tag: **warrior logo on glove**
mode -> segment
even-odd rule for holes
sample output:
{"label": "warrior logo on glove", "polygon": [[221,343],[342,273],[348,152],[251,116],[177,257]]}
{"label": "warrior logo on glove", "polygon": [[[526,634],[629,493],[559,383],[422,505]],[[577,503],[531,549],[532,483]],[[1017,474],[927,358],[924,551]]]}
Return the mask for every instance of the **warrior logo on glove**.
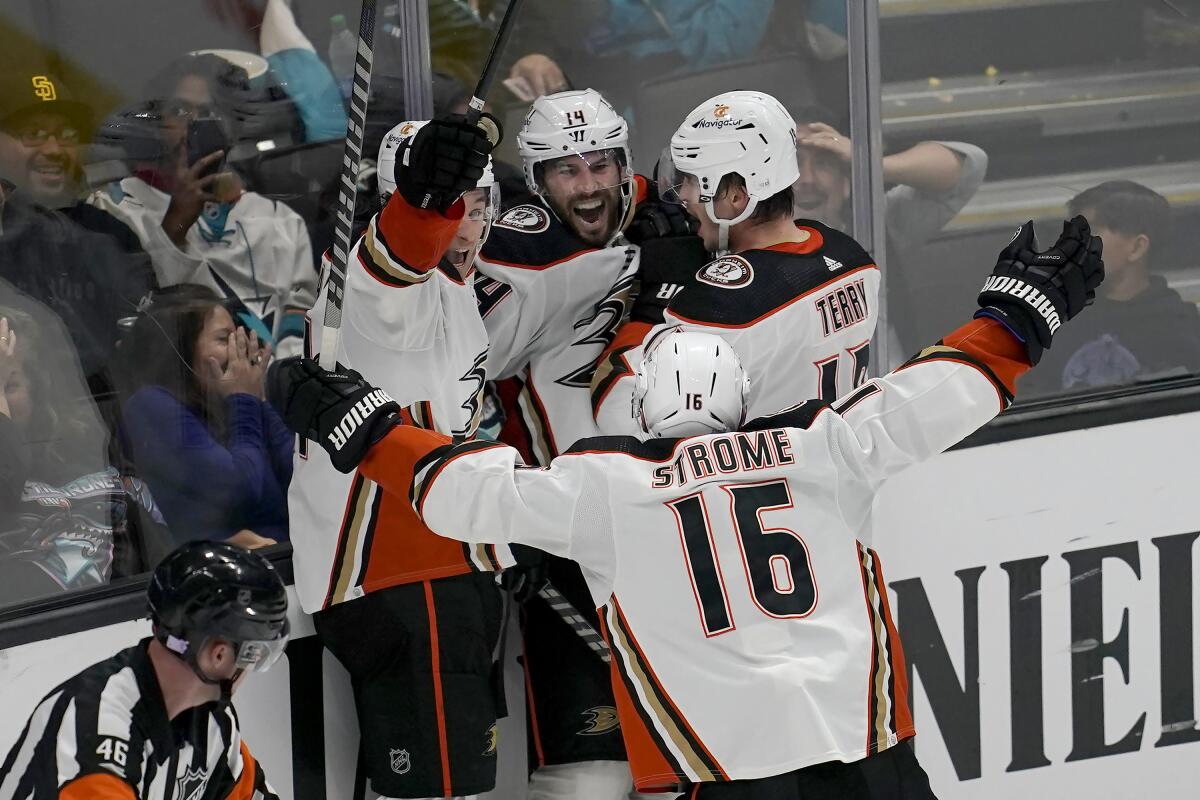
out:
{"label": "warrior logo on glove", "polygon": [[395,402],[388,394],[381,389],[376,389],[356,402],[328,435],[328,440],[338,452],[343,448],[355,432],[372,413],[386,404]]}

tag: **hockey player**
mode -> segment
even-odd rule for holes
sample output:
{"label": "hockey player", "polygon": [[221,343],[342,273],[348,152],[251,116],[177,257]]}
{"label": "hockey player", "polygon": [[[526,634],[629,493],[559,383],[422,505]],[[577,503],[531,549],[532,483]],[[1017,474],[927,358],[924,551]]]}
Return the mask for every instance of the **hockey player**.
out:
{"label": "hockey player", "polygon": [[871,257],[853,238],[814,220],[792,220],[792,185],[798,176],[794,120],[777,99],[760,92],[738,91],[720,94],[701,104],[686,117],[671,140],[669,164],[659,163],[663,197],[681,202],[695,220],[708,251],[729,252],[696,271],[674,263],[643,264],[643,283],[630,315],[593,378],[593,406],[599,428],[606,433],[634,433],[629,408],[634,389],[633,366],[641,360],[641,344],[660,331],[673,326],[721,335],[734,349],[751,379],[750,412],[752,418],[780,410],[801,396],[833,400],[866,381],[871,339],[876,325],[879,272]]}
{"label": "hockey player", "polygon": [[612,674],[621,722],[639,790],[689,789],[688,797],[715,799],[932,798],[932,791],[906,740],[914,735],[903,662],[877,556],[870,548],[872,499],[884,481],[961,440],[1012,403],[1017,378],[1038,361],[1060,326],[1090,304],[1103,277],[1101,246],[1082,217],[1073,219],[1051,250],[1040,253],[1029,222],[1004,249],[980,296],[977,317],[884,377],[869,381],[834,403],[816,399],[746,424],[746,377],[731,348],[714,336],[679,331],[661,337],[636,374],[635,415],[651,438],[605,437],[587,440],[542,470],[523,467],[515,450],[493,443],[456,444],[444,437],[397,424],[394,404],[361,421],[350,440],[330,433],[345,425],[355,403],[374,389],[354,376],[326,374],[309,362],[290,370],[288,422],[353,464],[390,491],[409,498],[433,531],[529,544],[580,562],[613,651]]}
{"label": "hockey player", "polygon": [[[632,170],[626,122],[597,91],[590,89],[549,94],[534,101],[517,139],[528,189],[537,199],[504,211],[478,260],[480,310],[490,343],[487,367],[489,379],[513,378],[518,384],[519,446],[544,465],[576,441],[597,434],[589,404],[589,387],[596,363],[622,321],[639,265],[639,249],[620,234],[644,193],[645,181]],[[605,666],[543,600],[536,597],[524,605],[524,644],[531,767],[530,800],[583,797],[593,800],[626,798],[632,786]],[[586,587],[576,564],[552,559],[548,568],[552,583],[586,614],[591,612]]]}
{"label": "hockey player", "polygon": [[[386,797],[416,798],[470,795],[490,790],[495,782],[497,698],[491,651],[500,631],[501,603],[494,572],[513,563],[506,547],[461,545],[428,532],[405,501],[387,496],[361,474],[343,474],[323,450],[305,451],[297,457],[289,503],[297,587],[303,609],[313,614],[318,637],[351,674],[362,738],[362,751],[372,788]],[[493,144],[459,117],[399,123],[382,141],[377,162],[382,208],[350,253],[337,361],[369,374],[389,394],[413,406],[413,423],[462,439],[473,438],[480,418],[487,340],[472,286],[474,258],[494,219],[499,199],[488,156]],[[325,288],[310,317],[310,329],[324,317]]]}
{"label": "hockey player", "polygon": [[0,769],[0,797],[10,800],[173,800],[203,797],[224,800],[279,800],[241,737],[237,714],[229,702],[243,672],[267,670],[283,653],[288,637],[286,588],[273,567],[262,556],[226,543],[197,541],[183,545],[157,565],[147,591],[154,636],[91,666],[56,687],[39,704]]}

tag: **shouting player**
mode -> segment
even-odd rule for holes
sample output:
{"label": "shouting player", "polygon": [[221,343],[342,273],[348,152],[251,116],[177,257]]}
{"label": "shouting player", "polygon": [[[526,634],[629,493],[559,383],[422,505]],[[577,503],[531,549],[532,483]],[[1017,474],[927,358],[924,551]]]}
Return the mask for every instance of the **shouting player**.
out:
{"label": "shouting player", "polygon": [[794,119],[776,99],[761,92],[737,91],[717,95],[690,112],[671,139],[669,163],[659,163],[663,199],[677,199],[697,222],[705,247],[712,252],[732,251],[697,270],[678,263],[642,263],[643,283],[630,315],[593,379],[593,408],[603,433],[634,433],[629,411],[634,385],[632,366],[641,360],[643,342],[670,326],[721,335],[735,350],[751,380],[749,404],[752,417],[772,413],[802,398],[835,399],[867,379],[870,341],[876,325],[879,272],[871,257],[853,238],[812,219],[793,222],[792,185],[798,176]]}
{"label": "shouting player", "polygon": [[[479,308],[489,337],[488,378],[515,380],[519,446],[533,462],[545,464],[580,439],[598,434],[589,405],[591,379],[597,363],[626,314],[629,293],[638,269],[639,249],[621,235],[645,182],[632,171],[626,123],[599,93],[591,89],[546,95],[533,103],[517,139],[527,185],[537,199],[502,213],[477,262]],[[524,643],[531,769],[530,800],[586,797],[590,800],[625,799],[632,786],[605,665],[541,599],[535,597],[524,605]],[[579,608],[591,615],[586,586],[576,564],[552,558],[548,568],[552,583]]]}
{"label": "shouting player", "polygon": [[[612,675],[622,727],[639,790],[683,789],[703,800],[926,799],[934,796],[907,740],[914,735],[903,662],[876,553],[870,548],[872,500],[884,481],[961,440],[1012,403],[1017,378],[1037,362],[1060,326],[1090,304],[1103,277],[1101,246],[1082,217],[1074,218],[1051,250],[1040,253],[1029,222],[1004,249],[980,296],[977,317],[884,377],[869,381],[833,403],[816,399],[746,424],[748,382],[731,348],[717,336],[680,331],[659,338],[636,374],[635,415],[650,438],[604,437],[583,442],[542,470],[525,468],[513,449],[494,443],[457,444],[445,437],[399,424],[394,403],[365,419],[338,452],[389,491],[408,498],[433,531],[527,544],[579,561],[613,650]],[[331,450],[343,440],[330,436],[352,416],[354,404],[374,389],[357,377],[325,373],[308,361],[285,373],[288,423]]]}
{"label": "shouting player", "polygon": [[[481,793],[494,787],[496,768],[496,722],[500,705],[491,651],[499,636],[502,603],[493,572],[512,563],[507,547],[462,545],[430,534],[405,500],[389,496],[362,474],[342,474],[338,460],[319,450],[299,454],[289,495],[297,588],[304,610],[313,614],[318,637],[350,673],[358,712],[364,764],[373,790],[391,798],[453,797]],[[499,198],[488,157],[494,144],[460,117],[400,123],[383,139],[377,164],[383,206],[351,253],[345,287],[345,302],[337,362],[355,367],[400,401],[412,404],[413,423],[457,438],[472,439],[479,423],[488,342],[472,287],[474,257],[492,225]],[[323,290],[311,318],[321,320],[326,296]],[[411,756],[401,765],[396,760],[403,749]]]}
{"label": "shouting player", "polygon": [[0,797],[15,800],[170,800],[201,797],[216,800],[279,800],[241,737],[237,715],[230,701],[244,671],[265,671],[281,656],[288,638],[287,595],[282,579],[262,556],[227,543],[196,541],[181,546],[156,567],[147,593],[154,636],[84,670],[52,690],[35,709],[0,770]]}

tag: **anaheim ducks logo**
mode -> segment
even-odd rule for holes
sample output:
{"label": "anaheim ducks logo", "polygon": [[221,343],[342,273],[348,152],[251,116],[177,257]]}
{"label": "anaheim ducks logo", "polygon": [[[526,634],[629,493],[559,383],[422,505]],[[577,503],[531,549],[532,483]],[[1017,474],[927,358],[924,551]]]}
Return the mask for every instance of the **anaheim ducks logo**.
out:
{"label": "anaheim ducks logo", "polygon": [[495,227],[507,229],[523,233],[541,233],[549,228],[550,220],[548,212],[544,209],[535,205],[521,205],[513,208],[504,213],[495,223]]}
{"label": "anaheim ducks logo", "polygon": [[717,104],[714,111],[714,116],[718,119],[722,119],[729,113],[730,107],[726,104]]}
{"label": "anaheim ducks logo", "polygon": [[577,733],[577,735],[589,736],[609,733],[619,728],[619,720],[615,707],[607,706],[598,706],[581,713],[587,717],[587,727]]}
{"label": "anaheim ducks logo", "polygon": [[722,288],[734,289],[749,285],[753,280],[754,274],[750,263],[740,256],[727,256],[710,263],[701,269],[697,274],[697,279],[704,283]]}
{"label": "anaheim ducks logo", "polygon": [[495,722],[485,731],[485,749],[482,754],[484,756],[493,756],[497,754],[498,740],[498,728]]}
{"label": "anaheim ducks logo", "polygon": [[412,134],[415,128],[415,126],[411,122],[403,124],[399,131],[400,136],[406,137]]}

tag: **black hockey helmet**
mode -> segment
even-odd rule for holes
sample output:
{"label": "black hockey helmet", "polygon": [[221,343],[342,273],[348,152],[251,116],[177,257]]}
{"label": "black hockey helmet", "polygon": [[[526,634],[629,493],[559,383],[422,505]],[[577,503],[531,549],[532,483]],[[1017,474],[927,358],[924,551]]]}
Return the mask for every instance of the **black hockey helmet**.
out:
{"label": "black hockey helmet", "polygon": [[288,637],[287,598],[284,583],[272,565],[261,555],[224,542],[196,541],[182,545],[165,558],[154,571],[148,590],[148,600],[155,636],[165,647],[186,660],[203,680],[214,683],[199,671],[195,658],[206,642],[214,638],[228,641],[235,647],[237,668],[258,671],[265,670],[281,656]]}

